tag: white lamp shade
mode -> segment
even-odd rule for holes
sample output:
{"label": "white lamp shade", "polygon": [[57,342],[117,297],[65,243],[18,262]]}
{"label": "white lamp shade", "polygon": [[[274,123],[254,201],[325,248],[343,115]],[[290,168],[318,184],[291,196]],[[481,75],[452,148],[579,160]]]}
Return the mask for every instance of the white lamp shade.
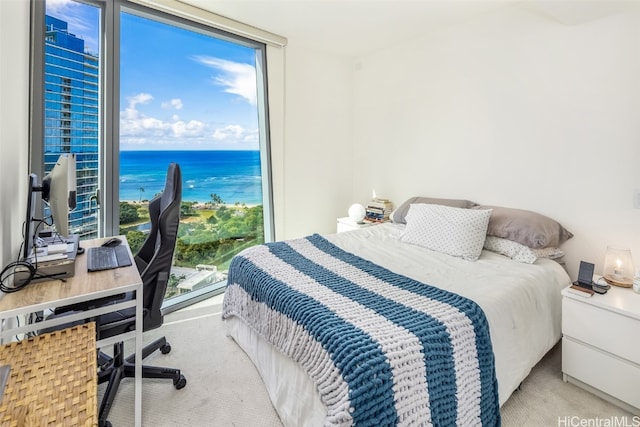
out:
{"label": "white lamp shade", "polygon": [[359,204],[353,204],[349,207],[348,212],[349,218],[353,221],[357,223],[361,223],[365,217],[366,215],[366,211],[363,205]]}
{"label": "white lamp shade", "polygon": [[607,248],[603,270],[603,275],[606,281],[610,284],[625,287],[631,287],[635,270],[630,250],[617,248],[609,246]]}

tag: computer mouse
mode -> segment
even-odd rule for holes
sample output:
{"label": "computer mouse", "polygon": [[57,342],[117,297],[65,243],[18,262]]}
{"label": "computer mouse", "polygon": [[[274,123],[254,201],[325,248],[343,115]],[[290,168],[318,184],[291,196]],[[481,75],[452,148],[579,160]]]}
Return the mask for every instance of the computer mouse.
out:
{"label": "computer mouse", "polygon": [[122,240],[116,237],[112,237],[103,243],[102,246],[107,247],[112,247],[120,245],[122,242]]}

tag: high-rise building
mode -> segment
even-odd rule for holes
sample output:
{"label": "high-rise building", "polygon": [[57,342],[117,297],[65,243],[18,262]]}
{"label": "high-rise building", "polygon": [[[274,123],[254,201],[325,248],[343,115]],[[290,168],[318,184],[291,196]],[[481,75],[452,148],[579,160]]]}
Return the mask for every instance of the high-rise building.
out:
{"label": "high-rise building", "polygon": [[77,173],[77,207],[69,216],[69,231],[83,238],[97,237],[98,222],[96,212],[95,194],[98,187],[99,143],[99,59],[97,54],[85,51],[85,44],[84,40],[68,32],[67,22],[47,15],[45,25],[45,94],[44,161],[45,173],[51,170],[60,154],[65,153],[75,153]]}

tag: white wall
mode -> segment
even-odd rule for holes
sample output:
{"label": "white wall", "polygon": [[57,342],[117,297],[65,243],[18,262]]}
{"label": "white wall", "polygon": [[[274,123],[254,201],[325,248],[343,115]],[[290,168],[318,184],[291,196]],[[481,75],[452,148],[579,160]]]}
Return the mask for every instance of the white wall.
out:
{"label": "white wall", "polygon": [[607,244],[630,247],[640,269],[640,210],[633,208],[633,191],[640,188],[640,14],[630,12],[569,26],[516,7],[509,7],[456,27],[433,33],[359,59],[354,65],[355,85],[355,153],[354,199],[366,202],[374,187],[378,195],[388,197],[398,204],[411,195],[465,198],[481,203],[533,210],[555,218],[576,235],[564,245],[569,272],[575,279],[579,260],[593,261],[600,272]]}
{"label": "white wall", "polygon": [[335,232],[337,217],[346,216],[348,208],[352,202],[352,152],[353,130],[352,124],[353,88],[351,61],[311,50],[290,41],[286,54],[286,84],[285,147],[283,155],[284,171],[284,219],[284,233],[277,233],[277,238],[289,238],[300,237],[315,232]]}
{"label": "white wall", "polygon": [[29,76],[29,2],[21,0],[6,0],[0,2],[0,57],[2,61],[0,68],[0,256],[1,268],[17,258],[22,234],[21,226],[24,220],[27,187],[28,161],[28,124]]}
{"label": "white wall", "polygon": [[[412,194],[468,198],[478,202],[534,210],[559,220],[577,236],[564,245],[573,277],[580,259],[594,262],[600,270],[607,244],[631,247],[640,268],[640,211],[632,207],[633,190],[640,187],[640,126],[636,125],[640,110],[640,15],[629,13],[568,26],[515,7],[491,13],[466,24],[431,34],[353,61],[307,49],[291,39],[285,50],[283,114],[284,132],[276,136],[273,156],[277,239],[335,231],[335,218],[344,215],[351,202],[367,202],[373,191],[398,203]],[[28,161],[28,102],[29,2],[20,0],[0,1],[0,159],[0,257],[4,265],[15,258],[20,243]]]}

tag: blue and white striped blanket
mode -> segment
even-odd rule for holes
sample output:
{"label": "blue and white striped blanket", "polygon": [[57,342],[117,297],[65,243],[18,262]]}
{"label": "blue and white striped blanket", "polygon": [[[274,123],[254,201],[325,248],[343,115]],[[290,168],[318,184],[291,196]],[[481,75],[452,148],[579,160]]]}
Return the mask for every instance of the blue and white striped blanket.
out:
{"label": "blue and white striped blanket", "polygon": [[228,284],[224,301],[223,318],[238,316],[280,351],[298,363],[316,384],[321,399],[327,408],[326,425],[388,426],[403,425],[466,426],[500,424],[498,392],[492,348],[487,321],[480,307],[469,299],[397,274],[339,248],[317,234],[306,238],[262,245],[247,249],[234,258],[229,269]]}

